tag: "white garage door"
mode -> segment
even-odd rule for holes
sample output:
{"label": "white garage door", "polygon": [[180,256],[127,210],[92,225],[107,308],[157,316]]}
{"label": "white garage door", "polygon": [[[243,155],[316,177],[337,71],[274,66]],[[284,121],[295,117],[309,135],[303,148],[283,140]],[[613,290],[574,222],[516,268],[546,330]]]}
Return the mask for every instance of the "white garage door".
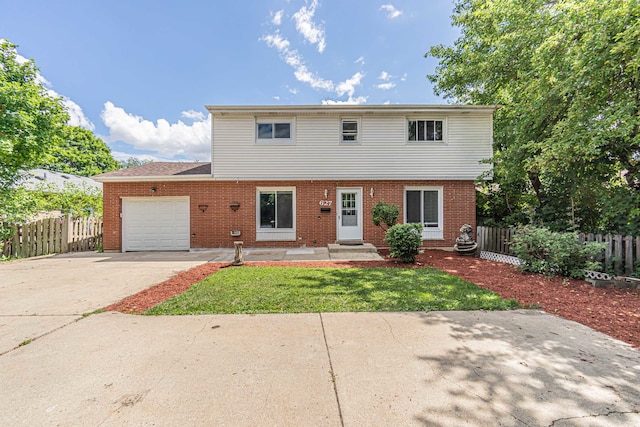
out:
{"label": "white garage door", "polygon": [[165,251],[186,250],[190,249],[190,226],[189,197],[146,197],[142,198],[123,199],[123,213],[122,217],[123,231],[122,239],[123,243],[122,251]]}

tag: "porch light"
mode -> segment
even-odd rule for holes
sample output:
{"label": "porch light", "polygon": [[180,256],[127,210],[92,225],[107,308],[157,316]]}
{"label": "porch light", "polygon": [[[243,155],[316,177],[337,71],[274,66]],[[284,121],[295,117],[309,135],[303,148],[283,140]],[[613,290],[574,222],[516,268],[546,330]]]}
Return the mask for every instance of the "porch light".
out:
{"label": "porch light", "polygon": [[375,193],[375,189],[372,187],[371,186],[370,193],[370,197],[373,198]]}
{"label": "porch light", "polygon": [[236,211],[239,209],[240,205],[240,203],[238,202],[233,202],[229,204],[231,205],[230,206],[231,210]]}
{"label": "porch light", "polygon": [[203,213],[207,210],[208,206],[207,204],[200,204],[202,205],[198,205],[198,207]]}

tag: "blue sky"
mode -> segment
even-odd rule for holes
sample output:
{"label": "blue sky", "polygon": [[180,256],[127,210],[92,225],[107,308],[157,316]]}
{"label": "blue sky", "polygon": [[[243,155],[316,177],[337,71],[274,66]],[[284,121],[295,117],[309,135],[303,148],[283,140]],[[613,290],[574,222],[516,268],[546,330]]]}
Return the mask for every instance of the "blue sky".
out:
{"label": "blue sky", "polygon": [[205,105],[293,105],[330,103],[403,104],[440,104],[446,102],[435,96],[426,75],[434,72],[436,62],[423,56],[431,45],[452,44],[459,32],[449,24],[454,0],[385,0],[379,1],[347,0],[187,1],[113,0],[106,2],[83,0],[38,1],[30,0],[0,0],[1,36],[18,46],[18,54],[35,61],[48,88],[66,99],[73,123],[91,129],[110,146],[115,157],[121,160],[131,156],[160,160],[210,160],[210,124]]}

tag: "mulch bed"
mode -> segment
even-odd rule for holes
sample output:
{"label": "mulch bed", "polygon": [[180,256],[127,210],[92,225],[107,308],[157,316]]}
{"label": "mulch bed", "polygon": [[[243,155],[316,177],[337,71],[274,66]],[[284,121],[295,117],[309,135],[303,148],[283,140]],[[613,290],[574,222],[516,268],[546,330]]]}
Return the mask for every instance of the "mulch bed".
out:
{"label": "mulch bed", "polygon": [[[476,258],[462,257],[450,252],[435,250],[428,250],[417,257],[417,264],[413,265],[404,264],[388,257],[388,252],[380,251],[385,261],[341,262],[337,261],[287,262],[249,262],[245,264],[262,266],[333,267],[341,268],[356,267],[408,267],[417,268],[428,266],[442,270],[497,293],[504,298],[513,298],[526,307],[537,307],[551,314],[575,321],[628,343],[640,349],[640,289],[595,288],[585,281],[558,277],[551,278],[536,274],[523,274],[511,265]],[[221,268],[229,267],[229,263],[207,263],[181,273],[159,284],[126,298],[121,301],[105,309],[127,313],[140,313],[170,298],[187,290],[192,284],[200,281]]]}

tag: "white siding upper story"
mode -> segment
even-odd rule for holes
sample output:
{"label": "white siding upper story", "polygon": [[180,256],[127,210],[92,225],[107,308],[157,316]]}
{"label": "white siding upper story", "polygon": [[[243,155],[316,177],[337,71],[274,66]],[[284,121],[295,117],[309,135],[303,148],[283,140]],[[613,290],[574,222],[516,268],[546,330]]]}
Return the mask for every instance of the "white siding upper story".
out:
{"label": "white siding upper story", "polygon": [[[222,180],[369,179],[474,180],[492,167],[482,161],[492,157],[494,106],[419,106],[385,105],[381,106],[341,106],[207,107],[212,115],[212,178]],[[434,120],[443,122],[442,141],[408,141],[408,124],[410,120]],[[291,122],[291,139],[267,142],[257,139],[257,122]],[[342,142],[342,119],[358,121],[358,133],[356,142]]]}

